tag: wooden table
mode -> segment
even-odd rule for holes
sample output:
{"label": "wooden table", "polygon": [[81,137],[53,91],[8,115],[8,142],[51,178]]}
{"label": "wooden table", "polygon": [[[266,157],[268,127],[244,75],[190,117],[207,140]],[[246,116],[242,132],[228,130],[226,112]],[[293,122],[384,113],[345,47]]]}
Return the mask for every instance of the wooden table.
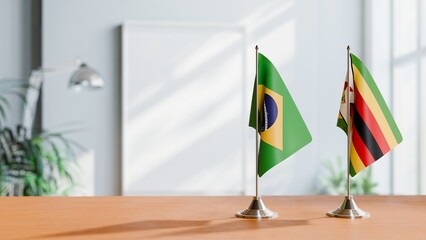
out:
{"label": "wooden table", "polygon": [[232,239],[354,239],[358,240],[371,239],[426,239],[426,196],[355,196],[356,201],[361,208],[371,213],[370,219],[353,220],[325,217],[326,212],[337,207],[344,197],[338,196],[289,196],[287,197],[263,197],[265,204],[271,209],[279,213],[279,217],[271,220],[251,220],[235,218],[234,213],[247,207],[252,197],[69,197],[48,197],[0,198],[0,239],[217,239],[221,240]]}

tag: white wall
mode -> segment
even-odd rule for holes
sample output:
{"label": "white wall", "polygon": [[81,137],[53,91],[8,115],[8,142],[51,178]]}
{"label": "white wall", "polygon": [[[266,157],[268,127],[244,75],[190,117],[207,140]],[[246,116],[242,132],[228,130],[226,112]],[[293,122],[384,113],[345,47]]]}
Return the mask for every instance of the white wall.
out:
{"label": "white wall", "polygon": [[[0,79],[8,78],[25,80],[29,77],[31,69],[31,26],[30,21],[31,15],[30,0],[0,0]],[[15,124],[20,123],[22,112],[22,102],[17,99],[18,98],[10,98],[11,103],[11,108],[8,112],[8,119],[6,125],[14,128]]]}
{"label": "white wall", "polygon": [[[54,66],[72,62],[75,57],[80,56],[103,74],[106,80],[106,88],[99,92],[84,92],[77,94],[66,89],[67,83],[66,75],[45,82],[43,101],[43,123],[46,128],[74,120],[81,121],[91,129],[74,135],[75,139],[88,148],[95,162],[87,164],[94,169],[89,175],[93,175],[94,195],[114,195],[120,193],[120,83],[121,79],[120,58],[120,25],[126,20],[213,22],[246,25],[249,36],[248,45],[259,44],[263,53],[271,59],[277,67],[307,123],[313,137],[313,142],[292,157],[273,169],[261,179],[261,194],[313,194],[317,184],[322,161],[332,159],[339,155],[343,157],[345,150],[345,136],[335,125],[346,68],[346,47],[349,43],[354,51],[362,57],[362,1],[314,0],[252,1],[198,1],[194,0],[176,1],[107,0],[101,1],[89,0],[44,0],[43,5],[43,65]],[[253,82],[254,68],[246,81]],[[254,189],[251,180],[246,188]],[[254,51],[248,58],[254,60]],[[251,130],[250,139],[255,134]]]}
{"label": "white wall", "polygon": [[374,164],[373,172],[375,179],[379,184],[378,190],[379,194],[402,194],[409,195],[426,193],[426,166],[423,161],[425,155],[424,140],[426,133],[422,123],[426,117],[424,109],[426,99],[422,93],[426,91],[425,78],[426,65],[422,67],[422,62],[426,63],[422,58],[426,58],[424,52],[419,49],[426,47],[420,43],[425,37],[421,35],[426,32],[421,30],[419,24],[424,27],[421,21],[424,11],[417,8],[416,3],[421,4],[424,9],[426,5],[425,1],[396,1],[378,0],[366,2],[366,22],[365,43],[368,65],[388,105],[403,136],[403,140],[399,145],[376,164]]}

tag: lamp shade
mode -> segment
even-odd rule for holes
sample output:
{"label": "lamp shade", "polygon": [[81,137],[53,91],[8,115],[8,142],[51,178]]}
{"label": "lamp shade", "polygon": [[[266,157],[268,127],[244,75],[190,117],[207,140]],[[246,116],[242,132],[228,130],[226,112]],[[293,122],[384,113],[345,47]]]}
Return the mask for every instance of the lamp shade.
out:
{"label": "lamp shade", "polygon": [[84,63],[83,63],[77,68],[79,69],[75,70],[70,79],[69,86],[74,89],[78,90],[83,88],[86,89],[99,89],[103,87],[104,85],[104,81],[103,79],[98,72],[88,66]]}

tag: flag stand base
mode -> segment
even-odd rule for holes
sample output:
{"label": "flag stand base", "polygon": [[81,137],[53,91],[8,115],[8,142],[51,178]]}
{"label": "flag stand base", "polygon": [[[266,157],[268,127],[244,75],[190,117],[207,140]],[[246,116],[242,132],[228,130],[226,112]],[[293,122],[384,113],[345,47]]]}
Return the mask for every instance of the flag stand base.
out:
{"label": "flag stand base", "polygon": [[278,216],[279,215],[275,212],[274,212],[267,208],[263,202],[260,197],[253,197],[253,199],[249,207],[246,209],[237,213],[236,214],[237,217],[244,218],[254,218],[258,219],[267,218],[274,218]]}
{"label": "flag stand base", "polygon": [[327,213],[327,215],[331,217],[348,218],[354,219],[355,218],[367,218],[371,215],[369,213],[362,210],[357,206],[354,200],[352,195],[348,195],[350,196],[345,196],[345,198],[341,206],[341,207]]}

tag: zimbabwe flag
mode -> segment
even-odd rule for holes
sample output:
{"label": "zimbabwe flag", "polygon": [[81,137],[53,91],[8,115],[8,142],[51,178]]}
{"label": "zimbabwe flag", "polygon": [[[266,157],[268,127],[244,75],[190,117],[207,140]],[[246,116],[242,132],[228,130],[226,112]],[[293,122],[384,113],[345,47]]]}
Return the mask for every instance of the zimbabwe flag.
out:
{"label": "zimbabwe flag", "polygon": [[260,143],[258,161],[258,174],[261,176],[273,167],[312,141],[312,139],[308,129],[293,100],[278,72],[272,63],[263,55],[258,53],[258,105],[256,108],[256,92],[254,88],[253,93],[249,124],[248,125],[256,129],[256,113],[259,113],[258,122],[258,130],[260,134]]}
{"label": "zimbabwe flag", "polygon": [[[350,59],[349,68],[341,101],[340,110],[338,116],[337,126],[347,133],[348,126],[347,123],[348,118],[347,107],[347,102],[350,101],[350,114],[352,123],[350,140],[349,144],[350,148],[350,175],[354,176],[365,168],[379,159],[402,141],[402,136],[394,120],[390,111],[370,73],[363,63],[354,54],[350,54]],[[350,88],[349,100],[346,92],[349,82]]]}

